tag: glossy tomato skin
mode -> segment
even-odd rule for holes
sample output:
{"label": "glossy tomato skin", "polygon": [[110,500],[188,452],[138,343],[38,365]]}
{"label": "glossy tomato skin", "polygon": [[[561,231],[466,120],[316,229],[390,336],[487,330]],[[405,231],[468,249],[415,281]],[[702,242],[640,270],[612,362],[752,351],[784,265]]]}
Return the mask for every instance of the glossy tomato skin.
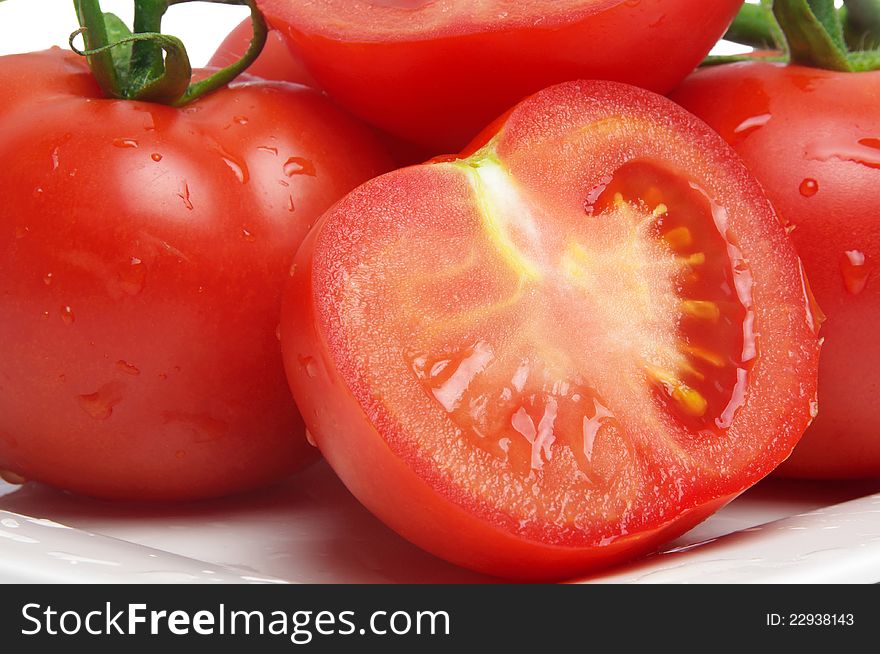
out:
{"label": "glossy tomato skin", "polygon": [[[289,271],[291,254],[318,215],[346,191],[390,165],[368,130],[353,123],[311,90],[282,83],[240,83],[179,109],[145,103],[102,99],[96,87],[83,88],[88,76],[82,60],[57,50],[0,59],[5,126],[0,135],[0,151],[6,166],[0,180],[0,312],[0,469],[80,493],[113,499],[176,500],[220,496],[277,480],[313,457],[299,415],[285,386],[277,334],[281,286]],[[51,86],[40,87],[45,71],[58,73]]]}
{"label": "glossy tomato skin", "polygon": [[880,199],[880,116],[875,109],[880,92],[880,72],[848,74],[770,63],[740,63],[702,70],[692,75],[671,97],[707,122],[734,146],[763,186],[781,218],[787,222],[816,298],[827,318],[821,330],[825,341],[820,362],[819,414],[790,458],[779,469],[781,475],[812,478],[854,478],[880,475],[880,414],[876,399],[880,390],[880,339],[876,336],[880,316],[880,284],[876,278],[880,261],[880,220],[876,217]]}
{"label": "glossy tomato skin", "polygon": [[[256,61],[247,68],[247,74],[265,79],[291,82],[317,88],[316,83],[299,58],[292,56],[282,35],[276,31],[270,30],[264,47]],[[247,50],[251,43],[252,31],[250,18],[241,23],[226,37],[208,63],[208,67],[222,68],[237,62]]]}
{"label": "glossy tomato skin", "polygon": [[259,4],[274,28],[284,34],[317,81],[337,102],[364,120],[404,139],[428,145],[440,152],[455,152],[465,145],[480,129],[525,96],[557,82],[573,79],[606,79],[626,82],[659,92],[669,91],[700,62],[728,26],[743,0],[593,0],[559,3],[461,3],[450,10],[452,3],[400,2],[341,3],[330,0],[314,3],[294,3],[287,0],[262,0]]}
{"label": "glossy tomato skin", "polygon": [[[818,349],[796,256],[761,192],[729,149],[703,125],[653,94],[615,84],[579,82],[548,89],[514,108],[491,141],[497,158],[550,193],[572,186],[553,177],[588,166],[601,177],[649,143],[659,143],[680,169],[716,178],[710,192],[731,211],[723,219],[740,238],[738,245],[754,264],[756,321],[762,327],[761,354],[751,373],[750,390],[730,432],[708,441],[687,442],[697,467],[682,463],[662,439],[634,445],[638,459],[657,461],[640,468],[645,494],[635,493],[625,524],[582,516],[547,524],[521,507],[535,495],[554,507],[568,482],[564,446],[547,455],[546,466],[519,478],[469,442],[437,405],[443,394],[420,386],[405,360],[424,333],[433,330],[470,330],[466,313],[446,323],[444,314],[493,293],[475,284],[500,270],[494,263],[459,273],[428,262],[429,280],[418,280],[415,269],[435,249],[466,253],[481,236],[467,237],[469,202],[457,166],[479,166],[446,158],[379,177],[353,191],[325,215],[298,252],[293,275],[286,288],[282,313],[282,349],[288,378],[307,425],[323,454],[354,495],[393,529],[430,552],[461,565],[503,577],[533,580],[559,579],[637,556],[686,531],[773,469],[789,453],[812,416]],[[391,318],[418,287],[442,304],[414,306],[412,320],[397,331]],[[563,147],[566,129],[596,130],[597,152]],[[569,334],[597,329],[570,313],[557,316]],[[504,307],[486,330],[498,329],[508,343],[525,327],[505,327]],[[403,296],[372,295],[370,284],[392,284],[399,275]],[[629,398],[638,411],[653,411],[649,394]],[[584,151],[559,168],[557,154]],[[466,282],[446,289],[443,280],[457,274]],[[602,142],[617,139],[619,130],[633,129],[616,147]],[[589,188],[595,180],[590,177],[575,184]],[[502,239],[500,251],[510,253],[510,242]],[[416,241],[407,230],[418,224]],[[354,314],[371,316],[362,325]],[[631,479],[629,468],[617,477]]]}
{"label": "glossy tomato skin", "polygon": [[[247,74],[264,79],[299,83],[316,89],[320,88],[305,67],[299,56],[295,55],[288,47],[279,32],[272,30],[269,34],[266,45],[257,60],[247,70]],[[401,167],[426,161],[436,153],[431,149],[406,141],[380,130],[375,130],[380,141],[384,144],[396,167]],[[252,32],[249,19],[236,27],[224,41],[210,60],[209,66],[222,67],[229,65],[240,59],[249,46]]]}

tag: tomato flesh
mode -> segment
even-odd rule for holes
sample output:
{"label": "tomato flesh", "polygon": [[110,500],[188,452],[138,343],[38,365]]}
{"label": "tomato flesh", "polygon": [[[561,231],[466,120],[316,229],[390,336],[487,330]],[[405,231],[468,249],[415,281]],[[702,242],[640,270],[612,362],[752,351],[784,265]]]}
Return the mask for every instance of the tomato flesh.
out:
{"label": "tomato flesh", "polygon": [[729,24],[743,0],[582,0],[515,2],[411,2],[322,0],[304,3],[287,0],[259,0],[259,5],[274,28],[284,35],[320,85],[337,102],[366,121],[400,137],[445,152],[456,152],[483,127],[528,94],[562,81],[582,78],[618,80],[660,92],[671,90],[705,56]]}
{"label": "tomato flesh", "polygon": [[767,473],[787,455],[811,417],[818,349],[796,256],[755,183],[718,137],[658,96],[615,83],[581,82],[555,86],[518,105],[484,147],[467,158],[441,160],[386,175],[363,185],[330,211],[299,251],[282,318],[282,346],[291,387],[319,447],[355,495],[405,537],[454,562],[508,577],[545,578],[578,572],[646,551],[671,534],[679,533]]}

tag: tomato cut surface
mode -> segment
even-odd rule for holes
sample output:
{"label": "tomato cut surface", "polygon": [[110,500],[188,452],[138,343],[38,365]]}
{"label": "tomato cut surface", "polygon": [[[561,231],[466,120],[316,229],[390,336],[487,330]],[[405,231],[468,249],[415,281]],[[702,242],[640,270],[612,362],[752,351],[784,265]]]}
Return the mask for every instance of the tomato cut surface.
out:
{"label": "tomato cut surface", "polygon": [[613,79],[661,92],[669,91],[700,62],[728,26],[743,0],[580,0],[513,2],[502,0],[363,0],[314,0],[306,3],[287,0],[258,0],[258,4],[275,28],[284,35],[322,88],[351,112],[395,135],[447,152],[458,150],[485,125],[527,95],[555,83],[578,78]]}
{"label": "tomato cut surface", "polygon": [[353,493],[398,532],[442,557],[487,572],[521,578],[547,578],[578,572],[648,550],[698,521],[769,472],[789,453],[812,416],[818,350],[797,257],[758,187],[718,136],[664,99],[648,92],[613,83],[577,82],[549,88],[517,106],[483,147],[467,158],[451,158],[401,170],[367,182],[334,207],[302,246],[285,301],[281,341],[290,384],[318,445]]}

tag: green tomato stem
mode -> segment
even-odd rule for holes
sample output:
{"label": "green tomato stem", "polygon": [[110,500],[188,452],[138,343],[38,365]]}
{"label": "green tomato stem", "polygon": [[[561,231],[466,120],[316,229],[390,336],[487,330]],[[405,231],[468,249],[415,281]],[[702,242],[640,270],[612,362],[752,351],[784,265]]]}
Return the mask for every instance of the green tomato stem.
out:
{"label": "green tomato stem", "polygon": [[751,4],[744,4],[733,21],[723,38],[730,41],[760,49],[777,49],[782,45],[777,40],[777,29],[772,13],[762,6]]}
{"label": "green tomato stem", "polygon": [[[220,4],[249,6],[254,35],[250,46],[240,60],[197,83],[192,83],[192,69],[183,43],[178,39],[160,32],[162,19],[169,6],[196,0],[135,0],[135,30],[132,35],[119,28],[119,18],[101,11],[99,0],[73,0],[81,27],[71,37],[71,49],[87,58],[96,80],[107,97],[155,102],[175,106],[185,105],[228,84],[252,64],[264,47],[268,33],[268,28],[255,0],[198,0]],[[73,44],[73,38],[82,33],[85,44],[84,50],[77,50]]]}

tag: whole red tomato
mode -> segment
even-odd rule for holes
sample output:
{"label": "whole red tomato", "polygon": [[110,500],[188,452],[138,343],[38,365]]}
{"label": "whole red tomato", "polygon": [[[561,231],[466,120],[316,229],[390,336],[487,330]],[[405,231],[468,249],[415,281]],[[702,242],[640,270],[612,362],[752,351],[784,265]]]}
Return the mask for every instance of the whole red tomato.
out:
{"label": "whole red tomato", "polygon": [[289,0],[257,0],[273,27],[283,33],[316,80],[339,104],[373,124],[400,137],[445,152],[456,152],[480,129],[525,96],[557,82],[582,78],[618,80],[664,93],[681,81],[708,52],[734,17],[743,0],[543,0],[534,2],[422,0],[319,0],[305,3]]}
{"label": "whole red tomato", "polygon": [[311,456],[300,417],[286,387],[277,333],[282,283],[290,269],[291,255],[318,216],[347,191],[390,166],[369,131],[353,123],[314,91],[277,82],[236,83],[180,109],[156,104],[103,98],[81,58],[57,50],[0,58],[0,156],[4,163],[0,187],[0,469],[85,494],[110,498],[179,499],[221,495],[263,484],[290,472]]}
{"label": "whole red tomato", "polygon": [[707,122],[735,147],[763,186],[781,218],[786,221],[816,297],[827,318],[822,329],[825,342],[820,363],[819,414],[790,459],[780,469],[781,474],[803,477],[859,477],[880,475],[880,410],[877,399],[880,388],[880,279],[876,279],[880,259],[880,114],[877,110],[880,93],[880,72],[835,72],[800,66],[758,62],[746,62],[700,70],[689,78],[671,97]]}
{"label": "whole red tomato", "polygon": [[571,82],[546,89],[517,106],[470,156],[443,158],[383,175],[359,187],[327,212],[300,249],[284,297],[281,346],[292,390],[321,451],[352,492],[374,513],[405,537],[449,561],[497,575],[527,579],[558,578],[636,556],[688,529],[776,467],[791,451],[814,412],[818,342],[797,255],[759,186],[724,141],[667,99],[634,87],[608,82]]}

